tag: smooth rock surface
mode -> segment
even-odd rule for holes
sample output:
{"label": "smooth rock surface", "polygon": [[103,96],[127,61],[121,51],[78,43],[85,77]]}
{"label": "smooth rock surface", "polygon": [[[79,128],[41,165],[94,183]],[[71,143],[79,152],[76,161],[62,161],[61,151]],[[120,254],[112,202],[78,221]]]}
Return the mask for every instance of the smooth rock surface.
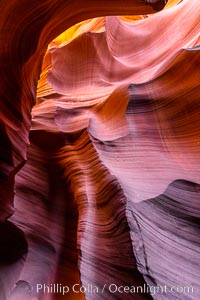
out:
{"label": "smooth rock surface", "polygon": [[[199,284],[200,280],[200,193],[200,71],[199,35],[200,29],[200,8],[198,0],[145,1],[141,0],[91,1],[38,0],[31,2],[26,0],[18,1],[0,1],[0,62],[1,66],[0,97],[0,215],[0,240],[4,241],[0,247],[0,300],[116,299],[197,300],[200,294]],[[143,287],[148,285],[152,288],[147,291],[132,292],[111,291],[110,285],[122,287]],[[55,285],[70,287],[65,296],[59,290],[48,292],[48,287]],[[85,288],[82,292],[76,291],[82,284]],[[10,217],[12,223],[4,220]],[[2,227],[10,224],[7,229]]]}

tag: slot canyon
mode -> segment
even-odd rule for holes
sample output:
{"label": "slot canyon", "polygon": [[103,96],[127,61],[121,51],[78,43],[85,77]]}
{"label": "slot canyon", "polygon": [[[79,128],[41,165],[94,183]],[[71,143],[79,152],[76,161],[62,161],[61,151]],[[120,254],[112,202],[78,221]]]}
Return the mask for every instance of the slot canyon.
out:
{"label": "slot canyon", "polygon": [[198,0],[26,0],[0,0],[0,203],[0,300],[146,300],[200,300],[200,6]]}

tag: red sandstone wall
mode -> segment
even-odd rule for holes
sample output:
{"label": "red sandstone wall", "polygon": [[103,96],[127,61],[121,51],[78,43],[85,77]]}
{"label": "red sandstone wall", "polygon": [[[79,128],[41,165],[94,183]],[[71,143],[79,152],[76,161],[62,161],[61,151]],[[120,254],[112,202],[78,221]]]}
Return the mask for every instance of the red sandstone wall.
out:
{"label": "red sandstone wall", "polygon": [[[199,92],[200,88],[199,53],[200,8],[197,0],[169,1],[163,10],[164,1],[34,1],[23,1],[1,1],[0,37],[1,41],[0,48],[1,77],[0,86],[0,192],[0,217],[2,221],[14,214],[10,219],[17,227],[8,221],[0,224],[0,300],[67,299],[199,299],[199,217],[199,192],[200,176],[199,169],[200,127]],[[170,293],[154,294],[110,293],[109,284],[121,286],[143,286],[145,282],[151,286],[193,286],[193,293]],[[70,290],[64,297],[59,293],[44,293],[37,290],[37,284],[49,285],[55,283],[69,286]],[[103,293],[92,293],[88,287],[84,293],[73,293],[72,288],[75,283],[84,285],[91,284],[101,289],[106,285]],[[97,19],[78,24],[52,42],[55,37],[74,24],[92,17]],[[135,15],[122,18],[115,15]]]}

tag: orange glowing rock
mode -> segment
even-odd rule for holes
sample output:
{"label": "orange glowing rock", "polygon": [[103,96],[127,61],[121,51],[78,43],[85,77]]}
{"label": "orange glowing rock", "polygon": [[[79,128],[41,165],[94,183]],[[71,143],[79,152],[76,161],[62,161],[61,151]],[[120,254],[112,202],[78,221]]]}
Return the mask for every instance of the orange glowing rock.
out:
{"label": "orange glowing rock", "polygon": [[[199,32],[200,9],[198,0],[152,0],[60,1],[54,0],[34,1],[12,1],[2,4],[0,23],[1,36],[0,57],[1,68],[0,133],[0,190],[1,194],[0,217],[2,221],[11,216],[16,237],[7,239],[9,228],[5,229],[5,223],[0,224],[2,246],[0,269],[0,298],[12,300],[29,300],[33,299],[56,300],[63,299],[62,286],[70,287],[65,299],[126,299],[160,299],[160,294],[146,292],[132,293],[125,287],[166,286],[170,288],[191,285],[195,290],[188,292],[161,293],[163,298],[198,299],[200,275],[199,261],[200,139],[200,73]],[[81,293],[74,291],[74,285],[83,287]],[[25,231],[25,237],[15,226]],[[111,287],[117,289],[113,293]]]}

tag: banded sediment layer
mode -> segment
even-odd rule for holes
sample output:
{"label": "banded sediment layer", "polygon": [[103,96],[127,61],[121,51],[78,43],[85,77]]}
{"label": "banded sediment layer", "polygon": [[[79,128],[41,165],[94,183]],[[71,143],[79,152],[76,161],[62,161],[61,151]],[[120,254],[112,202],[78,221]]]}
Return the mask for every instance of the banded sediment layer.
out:
{"label": "banded sediment layer", "polygon": [[[1,69],[0,96],[0,189],[1,193],[0,220],[0,237],[2,246],[0,252],[0,300],[116,299],[172,299],[197,300],[200,293],[199,237],[200,225],[200,101],[200,47],[200,8],[197,0],[142,1],[138,0],[114,1],[60,1],[52,0],[28,2],[28,0],[1,2],[0,23],[1,36],[0,57]],[[153,289],[139,292],[123,291],[124,287],[143,287],[148,285]],[[62,286],[70,287],[64,296],[61,291]],[[84,287],[81,291],[77,290],[80,285]],[[165,290],[158,289],[167,286]]]}

